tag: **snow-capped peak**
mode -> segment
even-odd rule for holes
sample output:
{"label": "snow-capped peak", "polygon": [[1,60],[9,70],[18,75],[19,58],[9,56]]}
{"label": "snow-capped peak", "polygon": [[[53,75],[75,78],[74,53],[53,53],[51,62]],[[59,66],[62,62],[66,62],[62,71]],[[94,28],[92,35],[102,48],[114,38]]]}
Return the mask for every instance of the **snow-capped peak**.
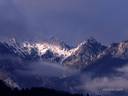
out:
{"label": "snow-capped peak", "polygon": [[[123,42],[116,44],[118,45],[114,48],[115,50],[115,54],[112,54],[118,57],[127,58],[128,58],[128,41],[123,41]],[[114,52],[113,51],[113,53],[114,53]]]}
{"label": "snow-capped peak", "polygon": [[68,49],[72,48],[63,41],[57,39],[53,37],[53,38],[50,39],[48,43],[53,44],[51,45],[55,45],[61,48],[61,49],[70,50]]}
{"label": "snow-capped peak", "polygon": [[46,51],[49,50],[50,50],[54,53],[60,56],[69,56],[71,54],[67,49],[63,48],[64,49],[61,48],[57,45],[46,43],[36,43],[35,46],[38,50],[40,54],[40,55],[45,54]]}
{"label": "snow-capped peak", "polygon": [[100,53],[98,57],[100,58],[107,55],[110,55],[116,58],[127,59],[128,57],[128,41],[123,41],[119,43],[113,43],[106,48],[106,50],[105,50],[101,53]]}
{"label": "snow-capped peak", "polygon": [[93,38],[92,37],[88,39],[88,40],[81,43],[75,48],[75,52],[73,53],[78,54],[88,52],[90,53],[91,52],[90,56],[92,54],[96,54],[96,53],[101,51],[105,49],[105,46],[100,44],[100,43]]}
{"label": "snow-capped peak", "polygon": [[82,68],[83,66],[83,68],[88,65],[96,59],[98,54],[102,52],[102,51],[106,49],[107,48],[103,45],[102,45],[94,39],[92,38],[90,39],[88,39],[88,40],[81,43],[75,48],[70,50],[72,53],[70,56],[65,59],[64,59],[62,63],[69,66],[74,66],[78,68]]}
{"label": "snow-capped peak", "polygon": [[71,53],[68,48],[68,46],[66,49],[66,46],[63,47],[62,44],[64,45],[67,45],[63,42],[64,43],[60,42],[62,43],[56,42],[58,43],[53,42],[55,43],[51,42],[43,42],[37,43],[39,42],[31,44],[29,42],[25,42],[22,44],[25,49],[27,49],[28,52],[31,53],[31,49],[33,48],[37,49],[39,57],[40,56],[44,55],[49,49],[52,53],[53,51],[53,54],[57,54],[55,55],[66,57],[70,55]]}

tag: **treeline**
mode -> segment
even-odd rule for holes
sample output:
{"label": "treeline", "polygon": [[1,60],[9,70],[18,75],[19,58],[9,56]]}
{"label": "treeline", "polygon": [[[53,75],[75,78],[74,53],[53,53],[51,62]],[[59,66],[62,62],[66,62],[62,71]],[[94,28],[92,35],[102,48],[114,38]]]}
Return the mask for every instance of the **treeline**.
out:
{"label": "treeline", "polygon": [[[38,88],[24,89],[20,90],[16,89],[12,89],[5,84],[4,82],[0,81],[0,96],[83,96],[79,94],[73,94],[61,91],[57,91],[52,89],[42,88]],[[88,94],[87,96],[89,96]]]}

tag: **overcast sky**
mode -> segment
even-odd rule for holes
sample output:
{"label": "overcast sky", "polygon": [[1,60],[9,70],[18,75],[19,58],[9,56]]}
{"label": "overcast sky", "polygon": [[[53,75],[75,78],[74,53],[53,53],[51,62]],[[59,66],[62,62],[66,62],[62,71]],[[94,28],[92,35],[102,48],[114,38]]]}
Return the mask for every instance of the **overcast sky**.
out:
{"label": "overcast sky", "polygon": [[115,42],[120,41],[127,39],[128,39],[128,0],[0,0],[0,39],[5,39],[14,37],[20,40],[42,40],[47,39],[54,36],[55,37],[64,41],[68,42],[72,44],[78,43],[84,40],[85,40],[91,36],[95,37],[98,40],[107,44],[111,42]]}

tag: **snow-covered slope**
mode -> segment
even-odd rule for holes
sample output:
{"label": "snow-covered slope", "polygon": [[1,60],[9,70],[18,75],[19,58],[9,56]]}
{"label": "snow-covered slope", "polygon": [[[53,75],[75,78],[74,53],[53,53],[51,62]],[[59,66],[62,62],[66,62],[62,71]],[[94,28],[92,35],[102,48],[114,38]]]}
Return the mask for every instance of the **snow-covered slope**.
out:
{"label": "snow-covered slope", "polygon": [[123,59],[128,59],[128,41],[123,41],[119,43],[114,43],[109,46],[104,52],[104,56],[106,54],[110,54],[114,57],[120,58]]}

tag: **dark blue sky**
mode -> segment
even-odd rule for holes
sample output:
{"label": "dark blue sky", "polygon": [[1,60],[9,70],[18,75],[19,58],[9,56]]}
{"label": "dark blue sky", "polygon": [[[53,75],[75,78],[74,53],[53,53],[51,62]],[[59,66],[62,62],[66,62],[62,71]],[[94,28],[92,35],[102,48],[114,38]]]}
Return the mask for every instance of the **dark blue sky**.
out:
{"label": "dark blue sky", "polygon": [[67,42],[75,44],[75,42],[78,43],[84,40],[85,40],[91,36],[95,37],[99,41],[107,43],[120,41],[123,40],[128,39],[128,0],[0,0],[0,37],[1,39],[5,39],[15,37],[20,40],[40,40],[47,39],[53,36],[59,39],[61,39]]}

